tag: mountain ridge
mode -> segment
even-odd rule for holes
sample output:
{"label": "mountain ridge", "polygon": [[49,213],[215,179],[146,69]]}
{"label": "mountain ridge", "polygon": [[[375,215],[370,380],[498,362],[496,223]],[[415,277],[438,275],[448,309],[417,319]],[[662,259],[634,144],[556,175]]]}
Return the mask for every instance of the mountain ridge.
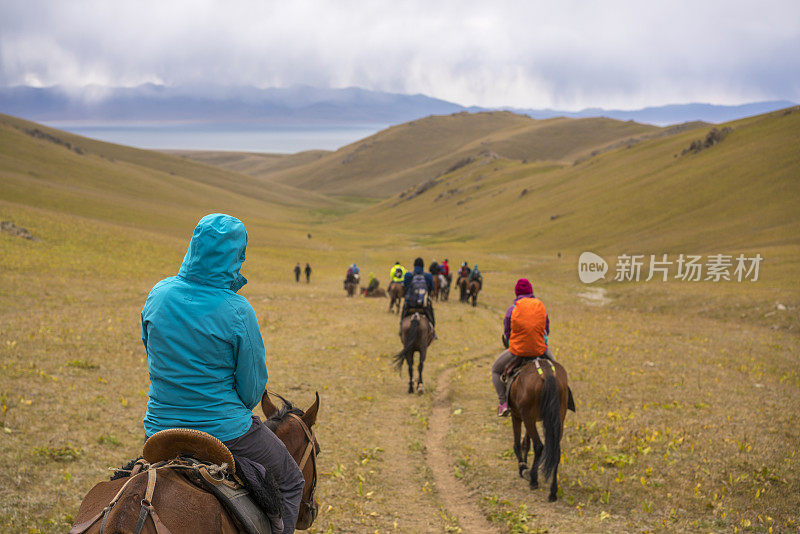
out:
{"label": "mountain ridge", "polygon": [[91,121],[117,123],[151,121],[217,123],[322,124],[372,124],[382,126],[406,122],[427,116],[460,112],[509,111],[539,119],[561,117],[574,118],[603,117],[662,125],[698,120],[719,123],[773,111],[795,105],[789,101],[765,101],[732,106],[698,103],[675,104],[648,107],[637,110],[590,108],[578,111],[526,108],[465,106],[420,94],[413,95],[376,91],[355,87],[328,89],[297,85],[284,88],[258,88],[250,86],[208,86],[200,87],[145,84],[133,87],[114,87],[88,86],[82,88],[13,86],[0,88],[0,112],[39,122]]}

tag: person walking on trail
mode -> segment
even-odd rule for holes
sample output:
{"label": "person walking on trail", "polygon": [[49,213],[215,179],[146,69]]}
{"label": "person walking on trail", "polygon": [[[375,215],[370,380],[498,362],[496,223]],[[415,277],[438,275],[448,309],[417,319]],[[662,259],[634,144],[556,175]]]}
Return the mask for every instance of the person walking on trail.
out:
{"label": "person walking on trail", "polygon": [[147,353],[150,384],[146,414],[143,421],[146,439],[162,430],[179,427],[207,432],[223,442],[234,455],[260,464],[272,472],[282,494],[284,503],[284,534],[293,533],[305,482],[302,473],[282,442],[252,411],[264,393],[268,378],[263,340],[256,315],[248,300],[236,292],[248,281],[239,272],[244,261],[248,237],[244,224],[236,218],[222,214],[211,214],[202,218],[196,226],[178,274],[160,281],[151,289],[141,313],[142,339]]}
{"label": "person walking on trail", "polygon": [[301,269],[299,261],[294,268],[294,273],[296,281],[297,282],[299,283],[301,273]]}
{"label": "person walking on trail", "polygon": [[403,283],[406,272],[406,269],[401,265],[399,261],[396,261],[394,265],[390,269],[390,285],[393,283]]}
{"label": "person walking on trail", "polygon": [[428,297],[433,289],[433,279],[430,273],[424,272],[424,261],[420,258],[416,258],[414,262],[414,267],[413,271],[407,272],[404,277],[403,285],[406,292],[403,308],[400,317],[400,327],[402,333],[402,323],[404,318],[413,310],[419,310],[423,311],[430,322],[432,328],[435,327],[435,319],[431,299]]}
{"label": "person walking on trail", "polygon": [[501,377],[505,370],[517,357],[526,358],[545,357],[555,361],[548,347],[549,325],[549,318],[543,303],[534,296],[532,285],[528,279],[520,278],[515,285],[515,301],[507,310],[504,320],[503,342],[507,349],[498,356],[491,368],[491,377],[498,396],[498,416],[506,416],[509,412],[506,396],[506,386]]}
{"label": "person walking on trail", "polygon": [[304,271],[305,271],[305,276],[307,284],[308,283],[310,283],[310,277],[312,270],[309,264],[310,263],[306,263]]}

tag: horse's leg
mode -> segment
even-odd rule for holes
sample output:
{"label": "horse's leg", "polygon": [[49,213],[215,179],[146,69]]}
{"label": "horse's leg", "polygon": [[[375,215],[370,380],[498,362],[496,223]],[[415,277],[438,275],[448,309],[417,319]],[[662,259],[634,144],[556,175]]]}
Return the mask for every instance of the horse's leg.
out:
{"label": "horse's leg", "polygon": [[518,461],[518,468],[519,476],[524,478],[524,472],[527,468],[527,462],[523,455],[523,450],[520,441],[522,420],[517,417],[512,410],[511,415],[514,441],[513,445],[514,451]]}
{"label": "horse's leg", "polygon": [[522,454],[523,460],[527,465],[527,460],[531,445],[531,437],[526,433],[522,443]]}
{"label": "horse's leg", "polygon": [[530,471],[530,488],[534,489],[538,488],[538,473],[539,467],[542,457],[542,453],[544,448],[539,436],[535,421],[532,417],[528,416],[524,420],[527,433],[527,437],[533,439],[534,459]]}
{"label": "horse's leg", "polygon": [[557,463],[554,469],[553,468],[552,481],[548,499],[549,502],[553,502],[557,500],[557,494],[558,490],[557,477],[558,465]]}
{"label": "horse's leg", "polygon": [[420,359],[418,365],[418,372],[417,393],[422,395],[423,391],[423,380],[422,375],[427,348],[423,342],[419,350]]}
{"label": "horse's leg", "polygon": [[412,350],[407,358],[408,370],[409,376],[409,380],[408,393],[411,394],[414,392],[413,383],[413,363],[414,351]]}

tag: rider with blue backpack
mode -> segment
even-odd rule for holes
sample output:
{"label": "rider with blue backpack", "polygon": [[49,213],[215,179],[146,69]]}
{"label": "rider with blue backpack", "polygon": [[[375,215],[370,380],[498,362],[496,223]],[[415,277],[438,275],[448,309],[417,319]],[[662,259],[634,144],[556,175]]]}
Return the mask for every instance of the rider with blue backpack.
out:
{"label": "rider with blue backpack", "polygon": [[424,261],[420,258],[416,258],[414,262],[414,267],[413,271],[407,272],[404,277],[403,284],[405,291],[405,300],[400,318],[401,330],[403,319],[413,310],[418,310],[423,311],[433,327],[435,326],[435,319],[431,301],[429,296],[433,288],[433,278],[430,273],[424,272]]}

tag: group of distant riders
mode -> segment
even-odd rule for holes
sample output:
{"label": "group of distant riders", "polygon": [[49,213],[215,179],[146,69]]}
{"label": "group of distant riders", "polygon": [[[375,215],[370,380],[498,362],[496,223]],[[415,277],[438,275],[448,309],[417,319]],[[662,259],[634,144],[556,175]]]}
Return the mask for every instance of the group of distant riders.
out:
{"label": "group of distant riders", "polygon": [[[435,285],[434,278],[439,277],[439,290],[448,292],[452,284],[452,275],[447,257],[440,263],[435,260],[429,265],[428,272],[424,271],[424,262],[422,258],[417,258],[414,262],[413,270],[409,271],[398,261],[390,268],[388,289],[390,293],[394,285],[402,285],[404,298],[400,321],[414,311],[422,311],[430,322],[432,327],[436,326],[431,296],[434,292]],[[475,281],[482,287],[483,277],[476,263],[472,269],[465,260],[458,270],[457,287],[462,279],[471,282]],[[354,263],[347,268],[344,284],[358,284],[360,280],[360,268]],[[368,285],[364,291],[364,296],[373,296],[380,286],[380,281],[370,272]]]}
{"label": "group of distant riders", "polygon": [[[548,347],[548,338],[550,331],[550,323],[544,304],[534,296],[531,283],[526,278],[520,278],[515,285],[515,299],[504,317],[503,343],[507,349],[498,356],[491,369],[492,381],[498,396],[498,416],[507,416],[509,412],[506,395],[506,386],[502,376],[508,372],[510,368],[529,358],[543,357],[555,361]],[[431,326],[435,328],[435,317],[430,296],[434,288],[434,277],[441,275],[449,289],[452,278],[447,258],[440,264],[434,260],[429,267],[428,273],[424,271],[424,262],[422,258],[415,258],[413,271],[408,271],[397,260],[390,270],[390,288],[395,284],[402,284],[405,296],[400,319],[401,327],[403,318],[415,312],[422,312],[430,322]],[[476,263],[471,270],[465,260],[458,270],[457,287],[462,278],[471,283],[475,280],[482,289],[482,275]],[[358,267],[354,264],[347,270],[347,279],[351,280],[358,276]],[[371,274],[371,282],[366,292],[378,287],[377,279]]]}

